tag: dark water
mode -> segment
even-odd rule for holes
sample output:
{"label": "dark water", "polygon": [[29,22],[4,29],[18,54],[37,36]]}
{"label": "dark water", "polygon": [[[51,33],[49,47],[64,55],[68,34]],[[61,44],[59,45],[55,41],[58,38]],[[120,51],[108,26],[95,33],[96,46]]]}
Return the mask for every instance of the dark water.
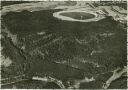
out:
{"label": "dark water", "polygon": [[[85,76],[95,76],[95,74],[112,70],[117,67],[122,67],[127,64],[126,53],[126,32],[122,27],[120,23],[113,20],[112,17],[106,17],[106,18],[96,22],[90,22],[86,23],[82,22],[63,21],[53,17],[53,13],[60,10],[42,10],[44,11],[28,12],[30,11],[14,12],[10,12],[6,15],[2,17],[4,22],[12,34],[17,34],[18,38],[22,38],[33,35],[33,34],[36,36],[29,37],[33,39],[25,38],[30,42],[26,45],[27,41],[23,43],[31,49],[26,51],[29,52],[34,49],[31,48],[38,48],[39,46],[44,44],[44,40],[40,41],[42,42],[37,45],[31,44],[30,43],[37,39],[38,41],[38,38],[36,34],[38,32],[46,32],[46,34],[53,34],[57,35],[54,37],[53,35],[53,38],[62,37],[62,43],[61,41],[41,49],[40,48],[41,52],[47,50],[49,54],[45,56],[45,60],[41,57],[39,55],[31,57],[30,56],[30,60],[32,63],[29,68],[31,68],[26,73],[31,76],[35,75],[35,71],[36,72],[43,75],[46,74],[64,81],[70,79],[68,78],[75,79],[81,79]],[[87,63],[87,64],[82,63],[75,57],[81,57],[86,59],[86,60],[94,62],[104,66],[104,68],[98,67],[100,68],[93,67],[93,65]],[[88,43],[87,45],[81,45],[77,43],[76,44],[75,38],[81,39],[85,38]],[[53,62],[58,60],[62,61],[66,60],[68,64],[69,65],[57,64],[53,63]],[[98,50],[101,49],[104,51],[102,53],[98,53],[91,56],[90,53],[94,50]],[[100,35],[106,33],[114,33],[114,35],[106,37]],[[79,69],[71,68],[72,65],[77,65]]]}
{"label": "dark water", "polygon": [[89,13],[81,12],[68,12],[64,13],[60,13],[60,15],[61,15],[73,18],[74,19],[83,20],[90,19],[95,17],[95,15]]}

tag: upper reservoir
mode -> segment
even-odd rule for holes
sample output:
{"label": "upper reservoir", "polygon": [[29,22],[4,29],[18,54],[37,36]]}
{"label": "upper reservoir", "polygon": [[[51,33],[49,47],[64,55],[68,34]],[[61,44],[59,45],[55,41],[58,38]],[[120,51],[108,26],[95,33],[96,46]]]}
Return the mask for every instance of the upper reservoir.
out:
{"label": "upper reservoir", "polygon": [[81,12],[69,12],[65,13],[60,13],[60,15],[61,15],[73,18],[74,19],[83,20],[90,19],[95,17],[95,15],[89,13]]}
{"label": "upper reservoir", "polygon": [[97,11],[89,10],[67,10],[65,11],[61,11],[53,13],[53,16],[59,19],[69,21],[85,22],[99,21],[100,20],[106,18],[102,15],[97,14]]}

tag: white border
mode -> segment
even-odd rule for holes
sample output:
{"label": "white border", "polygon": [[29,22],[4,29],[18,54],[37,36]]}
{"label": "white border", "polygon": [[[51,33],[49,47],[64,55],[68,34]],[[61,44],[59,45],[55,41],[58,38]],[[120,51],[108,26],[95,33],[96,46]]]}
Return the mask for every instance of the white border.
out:
{"label": "white border", "polygon": [[3,1],[128,1],[126,0],[0,0]]}

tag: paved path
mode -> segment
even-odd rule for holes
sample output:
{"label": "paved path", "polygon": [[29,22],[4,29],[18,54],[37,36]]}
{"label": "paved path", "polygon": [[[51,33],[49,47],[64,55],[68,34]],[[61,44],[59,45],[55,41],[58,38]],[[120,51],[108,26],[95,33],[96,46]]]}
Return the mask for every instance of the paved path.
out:
{"label": "paved path", "polygon": [[1,85],[6,85],[11,84],[22,81],[27,80],[28,79],[22,79],[26,76],[24,75],[25,74],[13,77],[1,79]]}

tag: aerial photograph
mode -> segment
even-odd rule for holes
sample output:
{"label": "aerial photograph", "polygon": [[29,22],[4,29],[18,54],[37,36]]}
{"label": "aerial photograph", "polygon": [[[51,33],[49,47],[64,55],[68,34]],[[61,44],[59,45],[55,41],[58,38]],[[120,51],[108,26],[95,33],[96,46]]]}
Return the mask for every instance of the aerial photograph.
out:
{"label": "aerial photograph", "polygon": [[0,35],[1,49],[0,47],[1,53],[0,59],[1,63],[1,89],[65,89],[85,89],[89,90],[94,89],[128,89],[127,80],[128,77],[127,72],[127,9],[127,1],[123,0],[91,0],[75,1],[69,0],[65,1],[43,0],[27,0],[16,0],[12,1],[6,0],[2,0],[0,4],[1,18],[0,16],[1,24],[1,31]]}

